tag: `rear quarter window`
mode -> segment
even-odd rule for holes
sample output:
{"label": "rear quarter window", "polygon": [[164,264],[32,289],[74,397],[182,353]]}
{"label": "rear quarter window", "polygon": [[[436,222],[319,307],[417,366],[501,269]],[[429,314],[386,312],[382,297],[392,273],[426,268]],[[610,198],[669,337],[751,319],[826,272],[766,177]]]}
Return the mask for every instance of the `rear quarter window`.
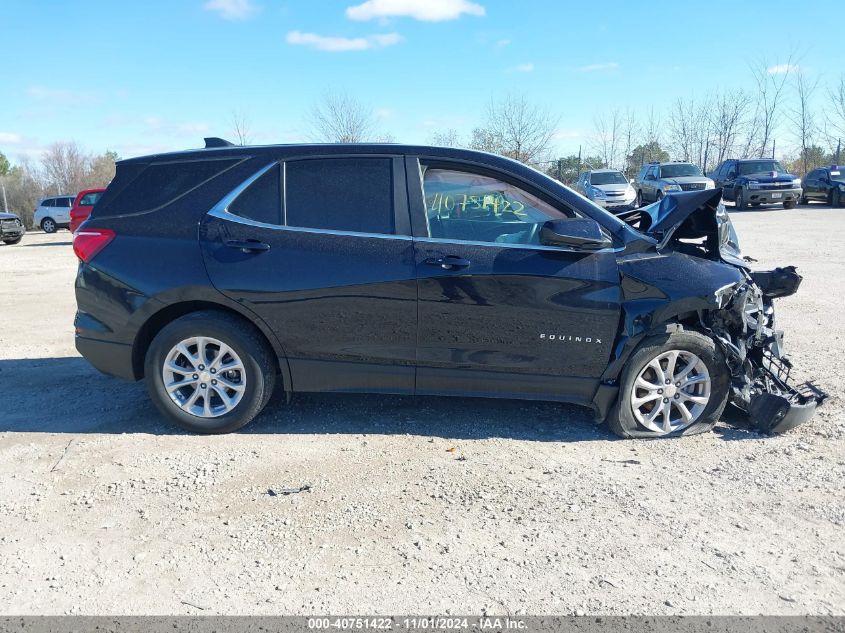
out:
{"label": "rear quarter window", "polygon": [[81,198],[80,202],[80,206],[93,206],[101,196],[103,192],[92,193],[86,194]]}
{"label": "rear quarter window", "polygon": [[[128,172],[138,174],[127,185],[97,208],[98,217],[136,213],[155,210],[171,203],[238,163],[241,159],[214,159],[216,160],[182,161],[148,165],[138,173],[135,165],[130,165]],[[119,166],[117,175],[111,186],[116,187],[122,176],[123,166]]]}

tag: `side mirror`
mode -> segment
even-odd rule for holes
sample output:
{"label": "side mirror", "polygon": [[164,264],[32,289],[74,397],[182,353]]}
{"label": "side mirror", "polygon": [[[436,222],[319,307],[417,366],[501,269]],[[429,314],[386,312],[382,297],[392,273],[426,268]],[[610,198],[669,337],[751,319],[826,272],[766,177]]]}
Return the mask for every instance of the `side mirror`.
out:
{"label": "side mirror", "polygon": [[630,180],[629,178],[629,184],[634,185],[636,184],[636,180],[635,178],[631,178]]}
{"label": "side mirror", "polygon": [[736,178],[736,172],[732,171],[730,171],[727,176],[728,181],[729,180],[732,180]]}
{"label": "side mirror", "polygon": [[543,224],[540,233],[540,243],[544,245],[577,248],[585,250],[598,250],[612,245],[612,241],[603,233],[600,226],[596,221],[589,218],[570,218],[548,221]]}

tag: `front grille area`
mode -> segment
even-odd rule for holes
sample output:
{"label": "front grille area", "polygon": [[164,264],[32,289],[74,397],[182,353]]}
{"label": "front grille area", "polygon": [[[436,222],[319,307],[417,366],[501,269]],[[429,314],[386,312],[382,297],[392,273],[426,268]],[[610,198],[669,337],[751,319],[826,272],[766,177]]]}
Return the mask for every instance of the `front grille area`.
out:
{"label": "front grille area", "polygon": [[775,189],[779,189],[792,188],[792,183],[787,181],[782,182],[760,183],[760,189],[769,190]]}
{"label": "front grille area", "polygon": [[14,219],[5,219],[0,221],[0,225],[3,229],[10,230],[17,230],[20,226],[19,221]]}
{"label": "front grille area", "polygon": [[682,183],[680,186],[683,191],[688,191],[701,190],[705,189],[705,183]]}
{"label": "front grille area", "polygon": [[624,194],[624,192],[605,192],[608,197],[614,197],[623,196]]}

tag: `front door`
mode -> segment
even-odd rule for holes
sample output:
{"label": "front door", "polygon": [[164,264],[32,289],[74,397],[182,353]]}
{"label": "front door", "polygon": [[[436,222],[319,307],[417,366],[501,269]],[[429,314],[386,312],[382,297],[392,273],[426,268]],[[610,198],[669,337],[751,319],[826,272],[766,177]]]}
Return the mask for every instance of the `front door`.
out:
{"label": "front door", "polygon": [[[591,399],[609,359],[620,318],[618,274],[614,251],[584,252],[540,245],[539,229],[546,220],[574,215],[573,211],[494,174],[473,172],[459,166],[431,163],[409,171],[412,213],[417,206],[423,212],[428,236],[415,238],[415,255],[418,278],[419,310],[417,392],[548,398],[585,403]],[[414,172],[422,174],[422,185],[410,182]]]}
{"label": "front door", "polygon": [[353,391],[407,393],[413,392],[417,313],[416,283],[413,244],[408,227],[403,161],[389,157],[346,157],[299,160],[272,165],[219,204],[202,222],[200,238],[207,269],[216,289],[255,312],[276,334],[288,357],[294,391]]}

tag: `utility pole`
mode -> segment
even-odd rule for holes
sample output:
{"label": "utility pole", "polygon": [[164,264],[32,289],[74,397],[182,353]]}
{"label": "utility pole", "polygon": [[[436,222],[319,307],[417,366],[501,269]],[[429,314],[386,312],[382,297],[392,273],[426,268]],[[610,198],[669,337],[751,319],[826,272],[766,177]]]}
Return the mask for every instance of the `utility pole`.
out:
{"label": "utility pole", "polygon": [[775,158],[776,140],[773,139],[772,158],[773,159]]}
{"label": "utility pole", "polygon": [[837,166],[840,162],[841,140],[841,137],[838,141],[836,153],[836,160]]}
{"label": "utility pole", "polygon": [[578,162],[578,166],[577,170],[580,177],[581,165],[582,146],[579,143]]}
{"label": "utility pole", "polygon": [[0,188],[2,188],[2,193],[4,208],[5,212],[8,213],[9,212],[8,208],[8,204],[7,202],[5,186],[0,184]]}
{"label": "utility pole", "polygon": [[562,177],[562,171],[563,159],[559,158],[557,162],[557,172],[558,176],[557,178],[559,182],[563,182]]}

